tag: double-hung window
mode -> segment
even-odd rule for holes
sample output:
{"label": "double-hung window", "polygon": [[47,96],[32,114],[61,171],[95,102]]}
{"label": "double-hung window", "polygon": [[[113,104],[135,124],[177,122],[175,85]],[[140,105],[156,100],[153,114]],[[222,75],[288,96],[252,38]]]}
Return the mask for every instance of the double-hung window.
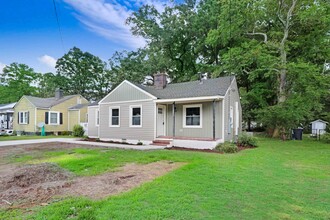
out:
{"label": "double-hung window", "polygon": [[196,105],[184,105],[183,108],[183,127],[188,128],[202,128],[202,105],[200,104]]}
{"label": "double-hung window", "polygon": [[52,125],[56,125],[60,124],[60,116],[59,118],[60,113],[58,112],[49,112],[49,124]]}
{"label": "double-hung window", "polygon": [[142,106],[130,106],[130,127],[142,127]]}
{"label": "double-hung window", "polygon": [[19,112],[19,124],[28,124],[28,120],[29,114],[26,110],[25,112]]}
{"label": "double-hung window", "polygon": [[109,116],[110,114],[109,120],[110,118],[110,122],[109,126],[112,127],[120,127],[120,108],[118,107],[111,107],[110,109]]}

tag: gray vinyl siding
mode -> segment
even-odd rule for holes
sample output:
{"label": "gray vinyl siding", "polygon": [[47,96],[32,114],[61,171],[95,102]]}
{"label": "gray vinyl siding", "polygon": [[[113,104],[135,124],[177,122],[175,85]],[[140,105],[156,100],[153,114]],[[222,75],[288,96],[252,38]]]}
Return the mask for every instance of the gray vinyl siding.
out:
{"label": "gray vinyl siding", "polygon": [[100,136],[98,134],[98,128],[99,128],[96,124],[96,112],[97,112],[99,108],[97,107],[88,107],[88,136],[92,136],[96,137]]}
{"label": "gray vinyl siding", "polygon": [[110,93],[102,102],[102,103],[115,102],[119,102],[135,100],[140,100],[151,99],[151,96],[150,96],[126,82],[125,82],[122,84]]}
{"label": "gray vinyl siding", "polygon": [[[213,138],[213,113],[212,102],[204,102],[202,103],[176,104],[175,125],[175,136],[199,138]],[[202,104],[202,128],[183,128],[183,105],[193,105],[196,104]],[[216,101],[216,106],[215,110],[216,114],[215,118],[216,120],[215,124],[216,126],[216,138],[222,138],[222,129],[221,131],[222,123],[222,101]],[[172,105],[167,105],[167,135],[172,137],[173,133],[173,122]]]}
{"label": "gray vinyl siding", "polygon": [[[224,130],[225,132],[225,141],[236,140],[235,132],[236,126],[236,110],[235,103],[238,102],[239,110],[239,133],[241,132],[242,128],[242,112],[238,88],[236,82],[236,80],[234,79],[225,97],[225,116],[224,114],[225,122]],[[231,130],[229,127],[230,107],[231,105],[233,108],[233,127]]]}
{"label": "gray vinyl siding", "polygon": [[[145,101],[131,102],[111,104],[100,104],[100,138],[109,139],[116,139],[139,140],[147,140],[152,141],[154,138],[154,133],[155,129],[154,125],[155,103],[151,100],[149,101]],[[130,118],[129,120],[130,114],[130,106],[135,106],[140,104],[142,107],[142,127],[130,127]],[[109,127],[109,111],[110,107],[120,107],[120,127]]]}

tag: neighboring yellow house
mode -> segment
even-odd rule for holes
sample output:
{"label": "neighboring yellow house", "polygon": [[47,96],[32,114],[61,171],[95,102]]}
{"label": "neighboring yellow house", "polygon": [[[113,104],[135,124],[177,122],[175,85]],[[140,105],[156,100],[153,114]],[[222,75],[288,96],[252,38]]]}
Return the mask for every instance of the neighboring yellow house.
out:
{"label": "neighboring yellow house", "polygon": [[42,130],[37,126],[41,123],[45,123],[45,129],[46,133],[53,133],[57,134],[66,131],[72,131],[74,125],[87,122],[87,111],[88,101],[80,95],[75,95],[63,96],[62,90],[58,89],[55,92],[55,97],[49,98],[42,98],[30,96],[23,96],[17,103],[14,108],[14,122],[13,127],[15,131],[21,131],[27,134],[33,134]]}

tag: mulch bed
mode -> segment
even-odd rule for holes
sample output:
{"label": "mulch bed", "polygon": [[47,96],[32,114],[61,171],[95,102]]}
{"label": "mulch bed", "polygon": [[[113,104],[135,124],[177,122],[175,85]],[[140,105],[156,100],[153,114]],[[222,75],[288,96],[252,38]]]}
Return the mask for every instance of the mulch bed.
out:
{"label": "mulch bed", "polygon": [[118,144],[131,145],[135,145],[137,144],[133,144],[125,142],[115,141],[103,141],[99,139],[95,138],[87,138],[85,139],[81,139],[82,141],[93,142],[107,143]]}

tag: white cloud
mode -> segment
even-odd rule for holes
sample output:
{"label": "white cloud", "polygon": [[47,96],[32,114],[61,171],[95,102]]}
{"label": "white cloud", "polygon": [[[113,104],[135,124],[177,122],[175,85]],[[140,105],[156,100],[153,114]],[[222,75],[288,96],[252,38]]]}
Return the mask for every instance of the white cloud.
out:
{"label": "white cloud", "polygon": [[0,63],[0,73],[3,73],[3,68],[7,65],[1,62]]}
{"label": "white cloud", "polygon": [[55,68],[56,62],[57,60],[54,58],[48,55],[44,55],[38,58],[38,60],[42,63],[47,65],[48,67]]}
{"label": "white cloud", "polygon": [[165,4],[169,4],[170,0],[145,0],[147,1],[139,0],[135,1],[127,0],[120,4],[115,0],[112,0],[108,2],[104,0],[62,0],[69,5],[75,10],[75,14],[76,18],[86,26],[89,30],[98,34],[112,41],[117,43],[121,43],[126,46],[130,48],[136,48],[141,47],[145,45],[145,40],[142,38],[133,36],[130,31],[130,27],[125,24],[126,20],[133,12],[134,8],[142,6],[144,4],[153,4],[158,11],[163,11],[165,7]]}

